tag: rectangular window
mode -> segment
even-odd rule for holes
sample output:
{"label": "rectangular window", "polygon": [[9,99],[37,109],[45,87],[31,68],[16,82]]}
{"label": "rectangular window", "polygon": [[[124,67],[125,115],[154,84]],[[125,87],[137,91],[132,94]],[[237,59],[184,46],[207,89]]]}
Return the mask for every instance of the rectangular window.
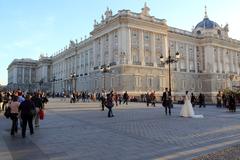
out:
{"label": "rectangular window", "polygon": [[153,79],[154,78],[150,77],[148,78],[147,79],[147,87],[149,88],[153,88]]}
{"label": "rectangular window", "polygon": [[135,81],[136,79],[136,87],[140,87],[141,85],[141,77],[140,76],[136,76]]}
{"label": "rectangular window", "polygon": [[185,80],[182,80],[182,89],[185,90]]}
{"label": "rectangular window", "polygon": [[202,88],[202,84],[201,80],[198,80],[198,88],[201,89]]}

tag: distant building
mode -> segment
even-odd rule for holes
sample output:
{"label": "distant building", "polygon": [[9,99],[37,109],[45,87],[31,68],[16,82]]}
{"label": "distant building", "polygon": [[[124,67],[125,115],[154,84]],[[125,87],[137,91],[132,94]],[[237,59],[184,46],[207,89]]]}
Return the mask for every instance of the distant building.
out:
{"label": "distant building", "polygon": [[[181,58],[179,62],[171,65],[173,70],[171,80],[173,96],[184,95],[186,90],[197,93],[205,93],[207,101],[213,101],[217,91],[225,88],[238,87],[240,78],[240,41],[232,39],[228,35],[228,25],[221,27],[215,22],[209,19],[206,10],[203,20],[196,25],[191,32],[184,30],[168,26],[166,20],[156,18],[149,13],[149,7],[145,4],[140,13],[135,13],[128,10],[119,10],[117,14],[113,15],[111,10],[107,9],[100,22],[94,21],[94,28],[90,37],[80,41],[70,41],[69,45],[55,55],[49,58],[48,63],[44,64],[45,67],[39,65],[41,59],[33,64],[29,62],[29,68],[35,67],[36,72],[35,82],[39,82],[43,78],[45,83],[52,83],[52,92],[60,92],[64,91],[71,92],[75,90],[100,91],[105,87],[106,90],[115,90],[121,92],[126,90],[133,95],[139,95],[148,91],[154,90],[161,95],[165,87],[168,87],[168,67],[161,64],[160,59],[161,53],[166,58],[168,55],[168,48],[172,57],[179,51]],[[8,69],[9,71],[9,83],[17,84],[21,83],[30,82],[34,83],[32,79],[26,79],[24,75],[26,73],[17,69],[13,69],[14,60]],[[104,73],[99,69],[106,65],[110,67],[111,72]],[[22,77],[18,81],[16,77]]]}
{"label": "distant building", "polygon": [[12,63],[8,66],[8,88],[11,89],[20,89],[28,91],[33,91],[41,89],[43,89],[51,91],[51,85],[50,81],[51,71],[51,66],[52,62],[51,58],[41,56],[39,60],[34,60],[26,58],[20,59],[14,59]]}

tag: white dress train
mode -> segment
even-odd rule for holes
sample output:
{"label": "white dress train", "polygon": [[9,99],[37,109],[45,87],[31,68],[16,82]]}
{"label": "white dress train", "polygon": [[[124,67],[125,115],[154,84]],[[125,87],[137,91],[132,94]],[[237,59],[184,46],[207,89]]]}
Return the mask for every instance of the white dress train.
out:
{"label": "white dress train", "polygon": [[195,115],[192,105],[190,101],[190,96],[186,95],[185,97],[185,101],[183,106],[182,107],[180,114],[181,117],[185,117],[198,118],[203,118],[203,115]]}

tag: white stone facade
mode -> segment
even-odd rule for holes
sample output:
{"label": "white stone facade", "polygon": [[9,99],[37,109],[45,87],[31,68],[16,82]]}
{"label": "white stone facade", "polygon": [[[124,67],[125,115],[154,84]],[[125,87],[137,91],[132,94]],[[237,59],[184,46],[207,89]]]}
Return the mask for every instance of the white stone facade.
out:
{"label": "white stone facade", "polygon": [[[240,46],[240,41],[232,39],[228,36],[228,25],[221,27],[216,23],[210,20],[205,12],[205,18],[191,32],[168,26],[165,19],[159,19],[149,14],[150,9],[145,5],[141,13],[134,13],[129,10],[121,10],[116,14],[112,16],[112,11],[108,9],[100,22],[95,21],[94,28],[90,37],[79,42],[70,41],[70,44],[57,54],[51,57],[52,63],[50,77],[46,82],[51,82],[54,92],[71,91],[76,90],[80,91],[84,90],[97,92],[103,90],[105,81],[106,86],[105,90],[114,90],[120,92],[127,90],[130,94],[139,95],[148,91],[154,90],[161,95],[165,87],[168,87],[168,67],[160,64],[160,56],[168,57],[168,47],[172,57],[176,52],[180,52],[181,58],[177,63],[171,65],[172,69],[172,78],[171,76],[172,91],[174,95],[183,95],[186,89],[196,93],[204,93],[211,98],[217,91],[228,87],[239,86]],[[106,73],[102,73],[100,68],[105,65],[109,65],[111,72]],[[41,76],[36,79],[43,78],[47,69],[42,68],[42,71],[38,70]],[[15,71],[11,71],[9,75],[9,79],[15,75]],[[70,77],[71,73],[75,73],[76,77]],[[230,75],[234,75],[234,79],[229,79]]]}
{"label": "white stone facade", "polygon": [[35,91],[41,89],[49,90],[47,89],[51,87],[50,79],[51,71],[51,66],[52,62],[51,58],[41,56],[39,60],[38,61],[30,59],[15,59],[8,67],[8,88],[11,89],[17,89],[17,88],[28,91]]}

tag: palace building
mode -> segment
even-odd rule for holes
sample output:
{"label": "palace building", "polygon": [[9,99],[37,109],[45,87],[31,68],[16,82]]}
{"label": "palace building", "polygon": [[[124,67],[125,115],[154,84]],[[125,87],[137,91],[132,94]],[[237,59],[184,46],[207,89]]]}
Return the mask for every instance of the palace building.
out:
{"label": "palace building", "polygon": [[[9,86],[16,85],[20,86],[25,83],[32,84],[41,84],[43,88],[47,89],[51,92],[63,92],[82,91],[99,92],[103,89],[110,90],[114,90],[121,93],[127,90],[130,95],[139,95],[154,90],[156,93],[161,95],[165,88],[169,86],[169,78],[168,65],[161,64],[160,57],[162,54],[165,59],[169,56],[174,57],[176,52],[180,52],[180,58],[177,63],[171,64],[171,86],[172,94],[176,97],[184,94],[186,90],[197,94],[204,93],[207,101],[213,101],[218,90],[228,88],[232,89],[240,87],[240,41],[233,39],[228,36],[228,25],[220,26],[209,18],[206,10],[202,21],[195,26],[192,31],[188,31],[168,26],[167,21],[150,15],[150,8],[145,4],[140,13],[135,13],[128,10],[119,10],[117,14],[112,14],[111,10],[107,9],[100,22],[94,21],[94,28],[90,34],[91,36],[80,41],[70,41],[70,44],[53,56],[49,57],[42,56],[38,61],[31,60],[28,62],[20,60],[15,60],[8,66]],[[103,71],[100,69],[107,66],[108,70]],[[26,76],[30,78],[25,81]]]}

